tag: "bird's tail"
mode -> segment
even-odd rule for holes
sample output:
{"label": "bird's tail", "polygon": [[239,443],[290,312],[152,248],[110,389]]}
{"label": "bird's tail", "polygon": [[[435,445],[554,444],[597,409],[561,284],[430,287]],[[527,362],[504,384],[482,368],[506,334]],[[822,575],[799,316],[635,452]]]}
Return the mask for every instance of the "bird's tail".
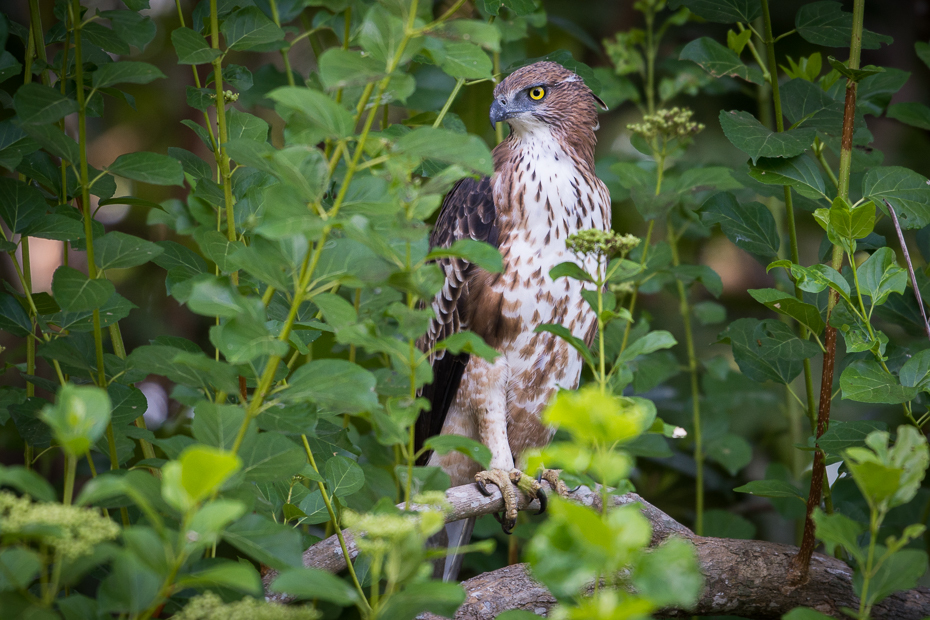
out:
{"label": "bird's tail", "polygon": [[476,519],[473,517],[446,524],[443,530],[430,539],[429,545],[434,546],[446,546],[449,550],[449,554],[444,558],[436,561],[434,569],[434,578],[441,579],[447,582],[453,582],[458,580],[458,576],[464,555],[454,551],[458,548],[466,545],[470,542]]}

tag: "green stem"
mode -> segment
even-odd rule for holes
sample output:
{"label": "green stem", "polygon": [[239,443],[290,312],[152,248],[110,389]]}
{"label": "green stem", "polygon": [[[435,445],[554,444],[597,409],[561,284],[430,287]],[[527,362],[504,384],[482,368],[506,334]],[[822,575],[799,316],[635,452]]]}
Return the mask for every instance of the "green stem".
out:
{"label": "green stem", "polygon": [[644,3],[646,6],[644,11],[644,15],[646,24],[646,43],[645,47],[646,55],[646,88],[647,106],[648,114],[655,114],[655,61],[657,52],[655,44],[654,29],[654,9],[650,3]]}
{"label": "green stem", "polygon": [[[119,359],[125,360],[127,355],[124,343],[118,323],[114,323],[109,326],[110,337],[114,352]],[[146,439],[140,437],[139,442],[142,451],[145,458],[152,459],[156,457],[152,444]],[[146,429],[146,425],[143,414],[136,418],[134,422],[137,427],[142,429]],[[155,475],[160,477],[160,470],[155,470]]]}
{"label": "green stem", "polygon": [[[341,527],[339,523],[325,486],[321,481],[317,481],[318,487],[320,491],[329,515],[333,527],[339,541],[342,552],[346,561],[347,567],[353,582],[360,595],[360,599],[367,611],[372,610],[368,604],[365,593],[359,581],[354,568]],[[308,461],[315,472],[319,475],[320,473],[309,445],[306,435],[301,435],[303,445],[307,455]]]}
{"label": "green stem", "polygon": [[[217,129],[217,147],[215,153],[218,166],[218,172],[219,180],[223,187],[228,241],[233,242],[237,240],[233,206],[234,206],[231,186],[230,159],[225,149],[225,144],[228,140],[225,106],[226,102],[223,88],[222,67],[224,55],[220,54],[212,62],[216,97],[215,101]],[[213,49],[219,50],[219,24],[217,4],[217,0],[210,0],[211,45]],[[233,285],[238,285],[238,272],[233,271],[230,276]]]}
{"label": "green stem", "polygon": [[465,78],[459,78],[456,83],[456,84],[439,114],[434,122],[433,127],[436,128],[440,127],[445,115],[446,115],[465,81]]}
{"label": "green stem", "polygon": [[[331,229],[328,225],[323,230],[321,236],[314,249],[308,251],[300,270],[299,280],[288,315],[279,335],[279,341],[287,342],[299,308],[305,299],[308,287]],[[249,423],[260,411],[265,398],[271,390],[277,368],[281,361],[281,356],[271,355],[262,374],[232,448],[234,453],[239,449]],[[346,172],[332,206],[326,217],[331,219],[337,215],[343,203],[352,179],[358,168],[377,110],[377,105],[368,115],[351,160],[346,167]],[[386,76],[379,82],[374,101],[381,101],[385,91],[409,41],[414,32],[413,26],[418,0],[413,0],[410,10],[410,17],[405,29],[405,34],[387,67]],[[371,95],[372,85],[368,84],[357,107],[358,111],[364,110]],[[339,156],[339,146],[330,162],[330,172],[334,169]],[[316,200],[315,207],[320,209],[320,201]],[[344,145],[345,141],[340,141],[339,145]]]}
{"label": "green stem", "polygon": [[[686,288],[680,279],[676,279],[676,283],[680,302],[679,308],[684,327],[690,377],[692,404],[692,420],[694,436],[694,458],[696,465],[696,505],[695,534],[702,535],[703,530],[703,521],[704,499],[703,471],[704,459],[701,426],[700,395],[697,360],[696,356],[690,315],[691,311]],[[678,238],[675,234],[673,227],[668,225],[668,242],[671,249],[673,266],[678,267],[680,263],[678,248]]]}
{"label": "green stem", "polygon": [[[280,52],[289,86],[295,86],[295,83],[289,57],[290,46],[280,49]],[[281,26],[276,0],[269,0],[269,3],[274,23],[279,27]]]}

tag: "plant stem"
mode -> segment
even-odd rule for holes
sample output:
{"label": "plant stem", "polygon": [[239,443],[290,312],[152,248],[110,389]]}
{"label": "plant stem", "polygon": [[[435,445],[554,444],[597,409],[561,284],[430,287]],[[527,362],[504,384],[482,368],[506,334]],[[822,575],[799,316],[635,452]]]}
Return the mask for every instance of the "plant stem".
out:
{"label": "plant stem", "polygon": [[[704,492],[703,479],[703,469],[704,459],[701,426],[700,395],[697,360],[694,345],[691,321],[691,312],[687,290],[680,279],[675,279],[680,301],[679,308],[684,327],[690,377],[692,404],[692,422],[694,429],[694,458],[696,466],[696,503],[695,534],[702,535],[703,529]],[[668,225],[668,242],[671,249],[673,266],[679,266],[678,239],[672,226]]]}
{"label": "plant stem", "polygon": [[456,83],[455,87],[453,89],[439,114],[433,124],[433,128],[437,128],[440,127],[444,117],[447,113],[464,83],[465,79],[463,78],[459,78]]}
{"label": "plant stem", "polygon": [[[299,308],[305,299],[308,287],[331,229],[326,225],[314,249],[308,250],[299,273],[298,282],[288,315],[279,335],[279,341],[287,342]],[[232,448],[232,452],[237,452],[245,435],[249,423],[260,411],[265,398],[271,389],[276,371],[281,361],[281,356],[270,355],[262,374]],[[352,179],[358,168],[377,110],[377,105],[368,115],[351,160],[347,164],[345,174],[332,206],[326,216],[331,218],[336,216],[343,203]],[[410,9],[410,16],[405,29],[405,34],[387,68],[385,77],[379,82],[375,96],[375,101],[380,102],[407,45],[414,32],[413,26],[418,0],[413,0]],[[369,84],[364,91],[357,108],[359,114],[364,110],[371,95],[374,86]],[[339,157],[340,148],[346,143],[341,140],[330,162],[330,173],[334,170]],[[319,198],[314,205],[318,210],[321,206]]]}
{"label": "plant stem", "polygon": [[[367,611],[371,610],[368,604],[365,593],[357,577],[345,540],[342,530],[334,510],[325,486],[322,481],[317,481],[318,487],[320,491],[329,515],[331,522],[339,541],[342,552],[346,561],[347,567],[353,582]],[[306,435],[301,435],[302,441],[310,464],[316,473],[320,473],[309,445]]]}
{"label": "plant stem", "polygon": [[[230,159],[225,149],[225,144],[228,140],[225,106],[226,102],[223,88],[222,67],[223,55],[219,55],[212,62],[216,97],[215,101],[217,130],[218,135],[215,153],[218,169],[219,182],[223,185],[226,222],[227,226],[227,237],[230,242],[235,242],[237,238],[234,215],[230,168]],[[219,50],[219,33],[217,0],[210,0],[211,45],[213,49]],[[234,271],[229,275],[234,286],[238,285],[238,272]]]}
{"label": "plant stem", "polygon": [[[86,105],[83,73],[81,4],[79,0],[73,0],[71,6],[71,19],[74,31],[75,89],[78,105],[79,155],[80,205],[83,215],[88,275],[92,280],[98,277],[94,254],[93,219],[90,208],[88,176],[86,120]],[[107,384],[103,354],[103,340],[99,308],[93,308],[92,318],[97,370],[96,384],[105,390]],[[111,469],[118,470],[119,466],[112,424],[110,421],[106,433],[110,459]],[[123,523],[128,526],[128,512],[122,507]]]}
{"label": "plant stem", "polygon": [[[289,86],[295,86],[295,83],[289,59],[290,46],[280,49],[280,53],[283,61],[284,68]],[[269,0],[269,3],[274,23],[279,27],[281,26],[276,0]]]}
{"label": "plant stem", "polygon": [[[815,544],[813,517],[814,509],[820,502],[825,471],[823,452],[818,448],[815,455],[808,501],[803,539],[799,553],[792,560],[791,579],[800,581],[806,577]],[[839,298],[838,294],[830,288],[827,310],[827,324],[824,342],[826,349],[821,380],[821,399],[818,413],[816,435],[818,439],[826,430],[829,424],[836,345],[836,329],[829,324],[831,314]],[[848,199],[857,85],[853,80],[847,80],[843,126],[842,130],[838,196]],[[863,23],[864,0],[855,0],[849,62],[849,69],[859,69]],[[834,244],[831,265],[837,271],[841,270],[844,253],[842,247]]]}
{"label": "plant stem", "polygon": [[[114,323],[109,326],[110,337],[114,352],[119,359],[125,360],[127,356],[125,347],[118,324]],[[147,439],[139,438],[139,444],[145,458],[154,460],[155,456],[154,448]],[[146,429],[146,423],[143,415],[139,415],[133,423],[139,428]],[[160,470],[153,470],[155,475],[160,478],[161,474]]]}

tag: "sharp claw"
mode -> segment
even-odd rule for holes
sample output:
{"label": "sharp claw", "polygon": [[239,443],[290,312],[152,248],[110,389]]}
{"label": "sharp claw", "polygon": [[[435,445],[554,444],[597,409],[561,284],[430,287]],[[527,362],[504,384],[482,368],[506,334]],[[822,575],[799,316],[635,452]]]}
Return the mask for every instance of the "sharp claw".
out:
{"label": "sharp claw", "polygon": [[510,520],[502,519],[501,521],[502,531],[507,535],[512,535],[512,531],[516,524],[516,520]]}
{"label": "sharp claw", "polygon": [[504,521],[502,515],[504,513],[491,513],[497,522],[503,525]]}
{"label": "sharp claw", "polygon": [[582,485],[578,485],[570,490],[569,489],[569,493],[572,494],[579,490],[580,489]]}
{"label": "sharp claw", "polygon": [[537,490],[537,496],[539,500],[540,508],[536,514],[537,516],[542,514],[546,511],[548,502],[546,492],[542,489]]}
{"label": "sharp claw", "polygon": [[486,497],[490,497],[492,494],[486,487],[482,480],[476,480],[476,484],[482,494]]}

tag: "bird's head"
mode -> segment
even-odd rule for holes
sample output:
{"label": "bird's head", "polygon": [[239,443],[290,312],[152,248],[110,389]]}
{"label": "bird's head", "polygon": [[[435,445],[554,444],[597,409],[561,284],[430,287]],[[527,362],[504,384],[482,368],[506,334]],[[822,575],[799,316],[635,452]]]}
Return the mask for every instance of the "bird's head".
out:
{"label": "bird's head", "polygon": [[554,62],[538,62],[520,68],[496,86],[490,112],[492,126],[498,122],[507,122],[515,133],[520,134],[544,128],[561,130],[567,133],[594,131],[598,125],[596,103],[607,109],[604,104],[585,84],[580,76]]}

